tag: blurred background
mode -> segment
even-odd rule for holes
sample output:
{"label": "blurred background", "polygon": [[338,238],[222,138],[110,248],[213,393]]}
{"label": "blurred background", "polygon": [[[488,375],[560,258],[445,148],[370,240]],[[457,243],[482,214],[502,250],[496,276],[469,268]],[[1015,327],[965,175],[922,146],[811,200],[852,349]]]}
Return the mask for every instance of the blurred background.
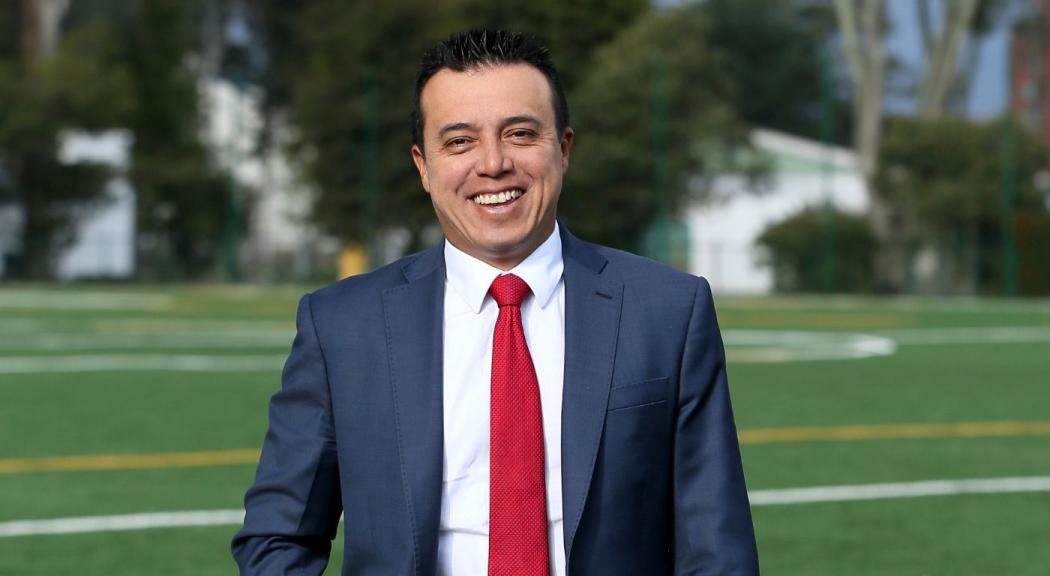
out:
{"label": "blurred background", "polygon": [[9,280],[316,282],[367,270],[434,242],[440,236],[409,157],[408,115],[415,69],[421,51],[453,31],[475,26],[499,26],[532,32],[551,46],[564,76],[579,138],[561,207],[565,223],[584,238],[641,252],[710,278],[725,293],[813,292],[1040,295],[1050,294],[1050,165],[1045,147],[1050,128],[1047,4],[1034,0],[862,2],[729,0],[694,2],[541,2],[321,2],[36,0],[6,2],[0,17],[0,279]]}
{"label": "blurred background", "polygon": [[316,286],[377,267],[441,239],[411,160],[409,118],[415,70],[423,49],[469,26],[529,31],[551,47],[568,93],[576,139],[560,206],[562,223],[585,239],[645,254],[711,280],[719,306],[763,564],[770,574],[1044,574],[1050,557],[1050,150],[1050,0],[474,0],[369,2],[352,0],[11,0],[0,5],[0,574],[227,574],[235,570],[226,553],[266,424],[266,404],[292,337],[296,297]]}

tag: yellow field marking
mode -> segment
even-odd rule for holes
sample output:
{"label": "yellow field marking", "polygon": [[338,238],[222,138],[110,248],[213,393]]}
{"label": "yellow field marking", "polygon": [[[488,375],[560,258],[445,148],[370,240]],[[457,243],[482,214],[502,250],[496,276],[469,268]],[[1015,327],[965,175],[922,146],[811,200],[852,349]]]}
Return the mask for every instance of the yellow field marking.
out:
{"label": "yellow field marking", "polygon": [[[792,427],[740,430],[739,435],[740,443],[750,445],[762,444],[893,439],[949,438],[971,438],[1050,435],[1050,421],[1002,421],[958,423],[863,425],[817,427]],[[259,450],[226,450],[191,452],[138,454],[110,454],[8,459],[0,459],[0,474],[39,472],[55,472],[129,470],[255,464],[260,456]]]}
{"label": "yellow field marking", "polygon": [[164,468],[217,466],[223,465],[252,464],[257,462],[260,454],[258,450],[226,450],[221,451],[139,454],[112,454],[11,459],[0,459],[0,473],[53,472],[151,469]]}
{"label": "yellow field marking", "polygon": [[940,423],[926,424],[853,425],[829,427],[792,427],[742,430],[738,433],[741,444],[757,444],[832,441],[846,441],[892,439],[951,438],[967,438],[1050,435],[1050,421],[1001,421],[995,422]]}

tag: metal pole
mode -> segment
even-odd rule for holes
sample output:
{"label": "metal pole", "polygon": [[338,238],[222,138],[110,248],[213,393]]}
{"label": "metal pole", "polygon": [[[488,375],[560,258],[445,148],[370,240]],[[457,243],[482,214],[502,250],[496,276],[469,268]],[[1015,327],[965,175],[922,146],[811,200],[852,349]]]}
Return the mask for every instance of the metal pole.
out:
{"label": "metal pole", "polygon": [[364,140],[362,148],[362,190],[363,194],[362,227],[369,270],[379,266],[378,248],[376,244],[376,223],[378,184],[379,177],[378,170],[379,155],[378,151],[379,135],[379,93],[378,78],[375,69],[370,69],[366,72],[362,105],[364,130]]}
{"label": "metal pole", "polygon": [[229,164],[227,170],[227,176],[229,191],[225,230],[224,255],[227,281],[235,283],[241,281],[238,250],[240,242],[240,231],[241,209],[240,189],[237,177],[237,169],[240,163],[241,156],[239,147],[240,131],[240,107],[241,103],[239,73],[234,70],[231,74],[233,93],[231,108],[232,112],[232,120],[229,150]]}
{"label": "metal pole", "polygon": [[1014,226],[1016,218],[1014,208],[1016,192],[1016,135],[1012,115],[1008,114],[1004,120],[1001,161],[1002,165],[1002,196],[1001,211],[1002,221],[1003,295],[1010,297],[1016,296],[1018,289],[1018,258]]}
{"label": "metal pole", "polygon": [[824,216],[825,222],[823,244],[823,287],[826,292],[835,292],[838,288],[836,280],[836,226],[833,199],[833,187],[834,167],[830,159],[831,149],[834,138],[834,108],[831,70],[828,53],[823,50],[820,56],[821,120],[821,135],[823,143],[823,152],[821,162],[821,178],[824,195]]}
{"label": "metal pole", "polygon": [[669,93],[667,64],[661,54],[656,54],[654,62],[653,102],[654,182],[657,204],[657,223],[659,227],[657,231],[656,254],[657,258],[666,263],[671,263],[671,223],[669,193]]}

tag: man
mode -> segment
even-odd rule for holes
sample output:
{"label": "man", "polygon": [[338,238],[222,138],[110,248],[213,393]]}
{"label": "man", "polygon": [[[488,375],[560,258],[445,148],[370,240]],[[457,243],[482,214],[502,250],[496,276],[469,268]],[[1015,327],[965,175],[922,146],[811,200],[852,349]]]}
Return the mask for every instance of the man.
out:
{"label": "man", "polygon": [[475,31],[453,37],[425,54],[416,86],[412,155],[446,238],[442,245],[303,297],[299,307],[296,339],[284,371],[282,390],[271,399],[270,422],[255,483],[246,496],[246,522],[232,544],[243,574],[321,574],[342,512],[346,512],[343,575],[568,575],[757,574],[757,554],[728,393],[722,345],[707,282],[633,255],[581,242],[556,223],[557,205],[573,141],[564,94],[547,50],[525,35]]}

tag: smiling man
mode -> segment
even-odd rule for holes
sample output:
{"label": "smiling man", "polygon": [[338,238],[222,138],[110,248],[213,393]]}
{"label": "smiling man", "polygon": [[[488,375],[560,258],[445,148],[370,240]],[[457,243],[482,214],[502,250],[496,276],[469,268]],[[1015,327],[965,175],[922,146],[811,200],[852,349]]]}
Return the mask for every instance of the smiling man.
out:
{"label": "smiling man", "polygon": [[279,392],[271,400],[269,426],[255,482],[246,495],[246,522],[232,544],[243,574],[320,574],[325,568],[341,512],[345,518],[343,574],[473,576],[758,574],[757,555],[726,379],[724,353],[707,281],[645,259],[578,240],[557,223],[557,207],[573,141],[566,98],[547,50],[528,36],[498,31],[471,31],[448,39],[425,54],[416,83],[412,156],[446,238],[442,245],[303,297],[299,307],[296,337]]}
{"label": "smiling man", "polygon": [[553,104],[553,90],[541,72],[530,64],[513,63],[502,65],[485,65],[460,71],[443,68],[428,79],[420,97],[424,138],[413,146],[412,153],[425,190],[430,194],[438,219],[449,243],[469,255],[506,271],[521,262],[554,232],[558,199],[572,141],[572,129],[558,123]]}

